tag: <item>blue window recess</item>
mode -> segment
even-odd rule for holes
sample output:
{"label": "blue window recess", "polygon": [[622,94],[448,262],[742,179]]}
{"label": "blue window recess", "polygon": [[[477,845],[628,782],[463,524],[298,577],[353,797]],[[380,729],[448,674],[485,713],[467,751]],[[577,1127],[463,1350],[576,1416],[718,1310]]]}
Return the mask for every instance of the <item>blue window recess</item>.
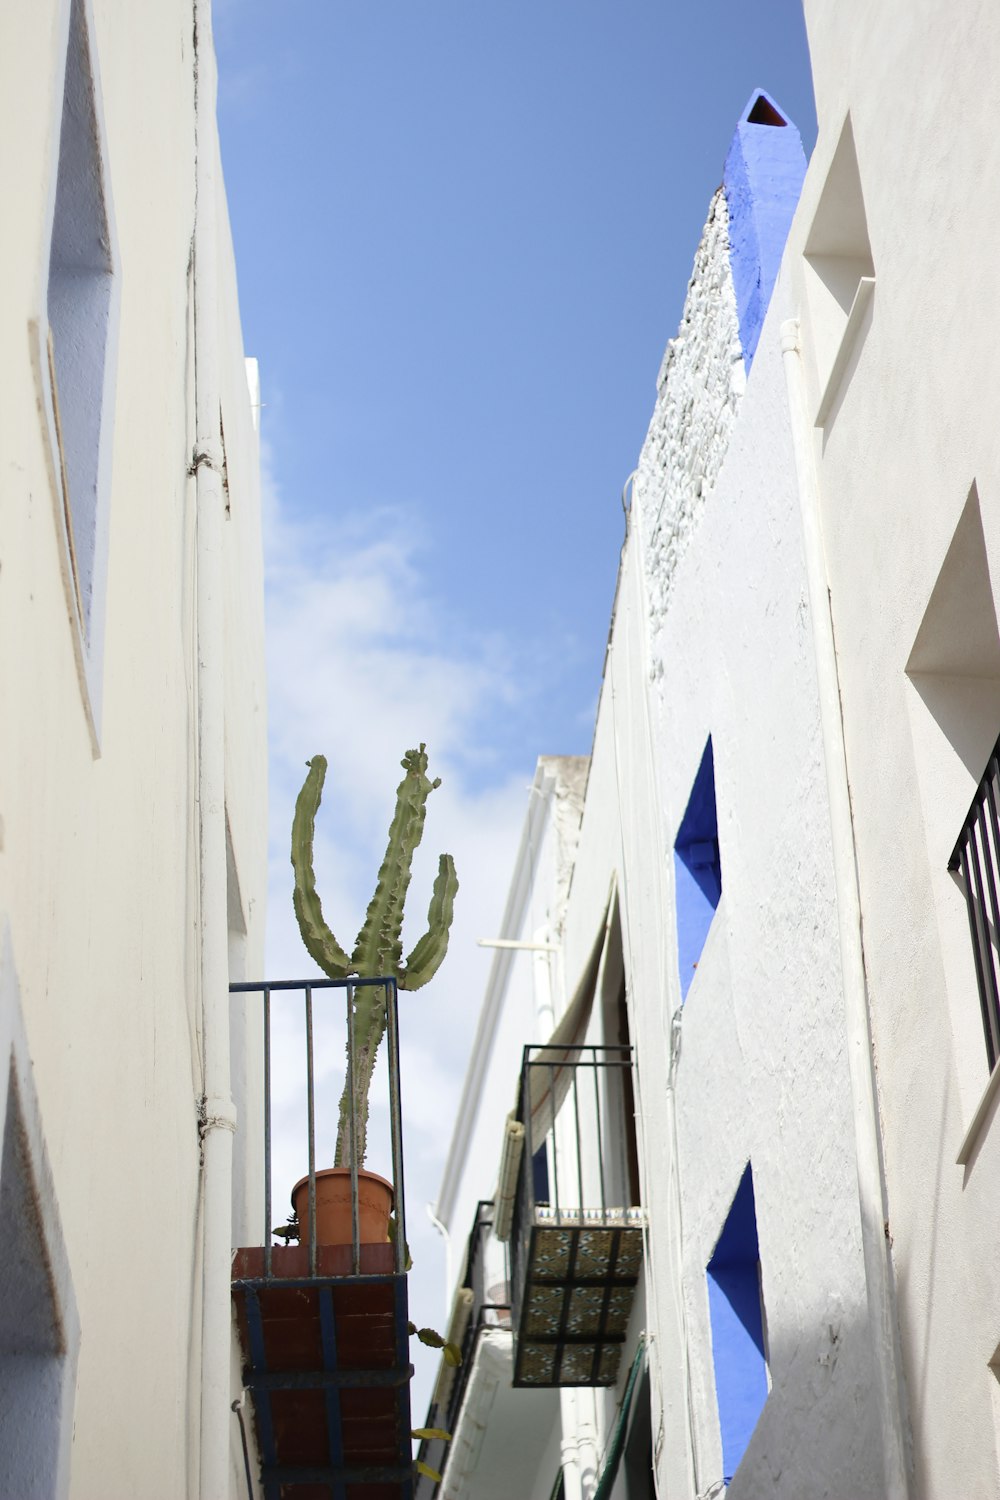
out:
{"label": "blue window recess", "polygon": [[758,1244],[752,1171],[748,1162],[707,1271],[713,1359],[722,1444],[724,1481],[729,1484],[744,1454],[768,1395],[768,1382]]}
{"label": "blue window recess", "polygon": [[695,973],[722,890],[722,877],[719,851],[712,741],[709,737],[674,846],[676,914],[681,995],[685,998]]}

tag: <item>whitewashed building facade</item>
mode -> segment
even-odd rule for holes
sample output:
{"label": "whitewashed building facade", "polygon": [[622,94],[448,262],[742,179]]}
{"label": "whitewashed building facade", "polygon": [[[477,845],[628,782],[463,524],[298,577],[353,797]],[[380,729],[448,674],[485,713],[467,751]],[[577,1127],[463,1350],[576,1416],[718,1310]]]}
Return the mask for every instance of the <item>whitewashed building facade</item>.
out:
{"label": "whitewashed building facade", "polygon": [[229,979],[261,971],[266,844],[266,758],[256,370],[244,358],[215,120],[215,68],[208,5],[187,0],[11,0],[0,16],[0,93],[6,122],[0,156],[5,215],[0,422],[0,820],[0,1493],[16,1500],[55,1496],[223,1497],[247,1493],[239,1426],[232,1404],[242,1389],[231,1315],[230,1263],[260,1191],[257,1069],[238,1006],[230,1015]]}
{"label": "whitewashed building facade", "polygon": [[[423,1453],[444,1477],[421,1485],[448,1500],[747,1496],[985,1498],[998,1492],[997,1108],[1000,1044],[1000,645],[994,580],[1000,562],[992,254],[999,193],[989,82],[1000,64],[1000,21],[980,5],[957,20],[945,7],[825,7],[806,1],[820,128],[809,170],[779,103],[757,93],[740,122],[695,262],[682,324],[663,361],[652,422],[635,473],[592,752],[587,768],[558,758],[540,761],[498,951],[436,1213],[448,1236],[455,1330],[471,1355],[460,1380],[443,1374],[431,1413],[454,1434]],[[622,1045],[630,1046],[632,1098],[596,1083],[590,1122],[575,1083]],[[639,1225],[640,1265],[608,1265]],[[538,1061],[548,1065],[548,1098],[525,1081]],[[511,1168],[522,1138],[536,1161]],[[526,1211],[532,1249],[517,1245]]]}

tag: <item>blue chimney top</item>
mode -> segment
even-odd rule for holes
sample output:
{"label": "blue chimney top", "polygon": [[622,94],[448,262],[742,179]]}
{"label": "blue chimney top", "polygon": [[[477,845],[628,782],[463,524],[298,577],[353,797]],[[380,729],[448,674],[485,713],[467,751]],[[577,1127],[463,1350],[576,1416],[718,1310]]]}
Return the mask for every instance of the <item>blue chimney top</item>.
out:
{"label": "blue chimney top", "polygon": [[723,183],[728,212],[731,267],[745,368],[749,373],[805,174],[806,160],[798,129],[772,97],[760,88],[754,92],[740,118],[726,160]]}

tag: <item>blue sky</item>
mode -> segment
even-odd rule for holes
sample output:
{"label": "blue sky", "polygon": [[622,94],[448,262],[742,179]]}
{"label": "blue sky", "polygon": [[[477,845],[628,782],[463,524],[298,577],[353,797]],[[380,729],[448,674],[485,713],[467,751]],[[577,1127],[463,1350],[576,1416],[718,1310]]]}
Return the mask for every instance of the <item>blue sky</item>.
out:
{"label": "blue sky", "polygon": [[[322,749],[332,762],[317,851],[320,887],[342,943],[354,938],[375,879],[403,750],[423,739],[445,783],[429,804],[425,858],[411,903],[420,917],[439,848],[454,852],[462,884],[451,955],[427,996],[402,997],[410,1222],[421,1320],[441,1318],[440,1249],[420,1210],[435,1195],[488,961],[474,937],[495,933],[537,754],[589,751],[623,526],[620,496],[645,434],[664,346],[677,327],[692,259],[737,119],[755,87],[766,87],[798,125],[808,154],[816,132],[800,0],[672,4],[659,0],[216,0],[222,148],[236,251],[246,349],[261,361],[268,583],[273,842],[269,976],[309,972],[290,917],[287,829],[303,761]],[[427,1372],[414,1395],[421,1416]]]}
{"label": "blue sky", "polygon": [[737,117],[755,85],[767,87],[798,122],[809,150],[815,130],[799,3],[672,5],[644,0],[387,0],[227,0],[220,14],[221,124],[247,347],[262,360],[268,434],[286,502],[294,511],[339,516],[393,510],[452,637],[502,650],[519,685],[517,700],[484,729],[465,773],[486,778],[517,760],[529,775],[535,752],[586,752],[621,536],[620,492],[643,438],[664,343],[676,328],[690,263]]}

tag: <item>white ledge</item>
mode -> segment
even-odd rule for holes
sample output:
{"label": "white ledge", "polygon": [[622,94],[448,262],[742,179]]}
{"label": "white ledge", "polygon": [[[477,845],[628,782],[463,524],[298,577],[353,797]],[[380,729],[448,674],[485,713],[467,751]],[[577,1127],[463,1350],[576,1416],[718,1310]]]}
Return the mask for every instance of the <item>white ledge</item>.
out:
{"label": "white ledge", "polygon": [[840,388],[846,368],[856,343],[875,285],[875,278],[871,276],[862,276],[859,281],[838,349],[817,409],[814,425],[822,426],[826,421]]}
{"label": "white ledge", "polygon": [[994,1067],[981,1099],[961,1144],[956,1160],[957,1165],[967,1166],[976,1147],[983,1127],[1000,1087],[1000,1065]]}

